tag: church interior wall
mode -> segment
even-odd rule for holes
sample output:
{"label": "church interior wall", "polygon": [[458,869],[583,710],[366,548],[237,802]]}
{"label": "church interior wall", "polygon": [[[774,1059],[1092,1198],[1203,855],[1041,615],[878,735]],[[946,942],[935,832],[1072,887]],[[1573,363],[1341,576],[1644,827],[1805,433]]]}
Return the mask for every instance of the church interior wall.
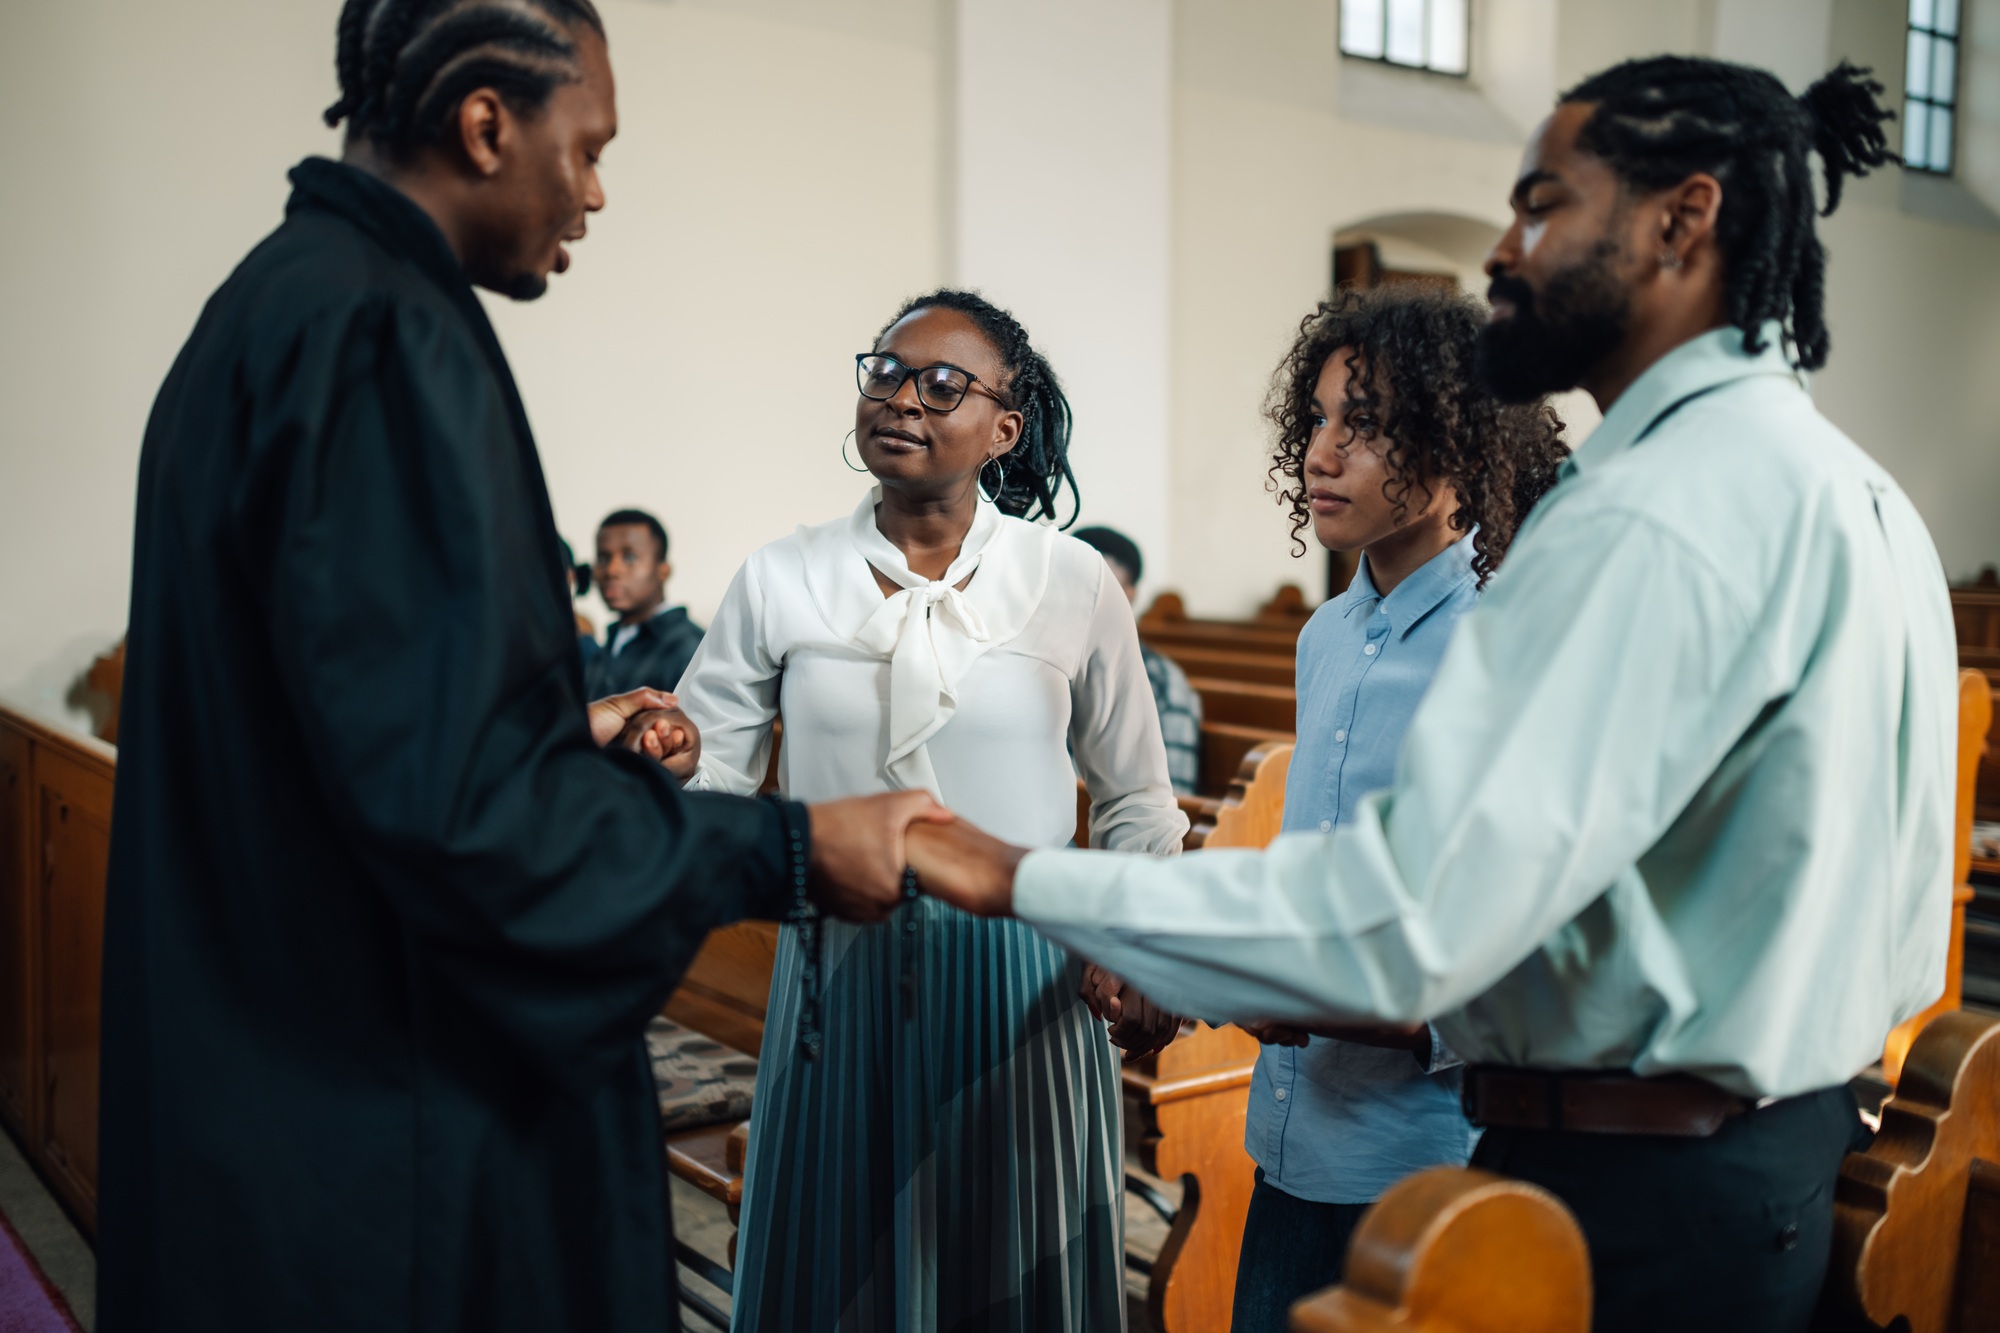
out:
{"label": "church interior wall", "polygon": [[[1121,0],[1152,34],[1104,84],[1151,99],[1132,125],[1149,159],[1109,204],[1063,194],[1102,152],[997,99],[965,112],[963,19],[991,18],[990,0],[606,0],[624,129],[606,161],[610,204],[546,302],[493,308],[541,442],[560,528],[585,555],[598,516],[626,503],[655,509],[674,533],[674,597],[705,618],[747,551],[804,523],[844,514],[861,489],[838,455],[853,409],[850,358],[905,296],[949,279],[985,286],[1045,340],[1077,393],[1086,518],[1133,528],[1158,570],[1200,615],[1243,615],[1287,579],[1318,595],[1323,561],[1291,557],[1286,518],[1265,486],[1269,433],[1258,411],[1296,322],[1327,290],[1335,234],[1386,216],[1423,213],[1498,227],[1529,120],[1554,90],[1627,54],[1703,50],[1777,67],[1795,86],[1842,54],[1873,65],[1900,102],[1901,7],[1868,0],[1782,0],[1781,23],[1748,0],[1477,0],[1474,78],[1449,82],[1341,59],[1332,0]],[[317,117],[333,94],[329,44],[339,0],[195,0],[165,9],[125,0],[0,8],[0,167],[15,186],[0,223],[0,452],[0,692],[56,712],[70,680],[122,632],[138,449],[148,405],[208,294],[280,215],[289,163],[339,146]],[[1965,195],[1958,212],[1913,209],[1911,182],[1893,170],[1858,186],[1826,226],[1835,360],[1814,386],[1826,411],[1910,488],[1955,579],[2000,558],[2000,220],[1968,183],[1922,182]],[[1969,0],[1968,69],[2000,62],[2000,0]],[[1991,79],[1968,96],[1968,164],[2000,150]],[[1041,230],[1002,210],[982,225],[963,214],[984,178],[987,205],[1042,191]],[[1061,67],[990,95],[1048,99],[1089,73]],[[1416,89],[1392,117],[1366,92],[1386,79]],[[1030,45],[1061,41],[1061,5],[1046,5]],[[1045,140],[1005,153],[1010,117]],[[1124,239],[1122,277],[1107,279],[1101,256]],[[1079,316],[1083,297],[1117,306],[1096,324]],[[1072,245],[1105,207],[1124,220]],[[1165,200],[1163,220],[1134,212],[1149,189]],[[1453,255],[1465,285],[1477,287],[1476,265]]]}

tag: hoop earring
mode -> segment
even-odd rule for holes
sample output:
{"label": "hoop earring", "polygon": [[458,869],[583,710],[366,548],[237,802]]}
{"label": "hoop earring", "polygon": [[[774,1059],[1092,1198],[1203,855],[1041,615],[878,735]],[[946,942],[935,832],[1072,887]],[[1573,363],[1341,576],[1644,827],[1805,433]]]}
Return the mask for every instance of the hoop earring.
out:
{"label": "hoop earring", "polygon": [[[996,456],[990,458],[982,466],[976,478],[976,485],[982,498],[995,505],[1004,493],[1007,469]],[[986,493],[985,473],[988,466],[997,467],[1000,477],[991,494]]]}
{"label": "hoop earring", "polygon": [[841,444],[840,455],[843,462],[852,471],[865,474],[869,470],[864,466],[858,467],[848,461],[846,450],[847,442],[855,437],[857,431],[851,430],[843,440]]}

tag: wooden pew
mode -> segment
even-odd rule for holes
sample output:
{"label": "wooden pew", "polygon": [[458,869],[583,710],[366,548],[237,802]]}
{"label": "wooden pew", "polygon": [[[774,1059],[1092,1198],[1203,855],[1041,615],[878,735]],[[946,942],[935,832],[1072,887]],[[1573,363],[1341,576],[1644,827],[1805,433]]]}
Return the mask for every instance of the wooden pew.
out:
{"label": "wooden pew", "polygon": [[1960,673],[1956,789],[1955,850],[1951,881],[1952,906],[1949,926],[1946,980],[1943,993],[1931,1007],[1892,1031],[1886,1043],[1882,1064],[1885,1082],[1895,1087],[1906,1055],[1917,1034],[1937,1015],[1960,1008],[1963,990],[1965,911],[1975,894],[1969,882],[1973,813],[1979,769],[1988,747],[1987,739],[1993,716],[1992,693],[1982,673],[1967,670]]}
{"label": "wooden pew", "polygon": [[95,1232],[101,951],[116,753],[109,744],[43,723],[25,714],[0,706],[0,1115],[85,1234]]}
{"label": "wooden pew", "polygon": [[1190,676],[1189,682],[1201,699],[1204,721],[1246,726],[1288,734],[1294,732],[1297,712],[1296,692],[1292,686],[1254,683]]}
{"label": "wooden pew", "polygon": [[1289,652],[1257,652],[1169,643],[1156,645],[1158,650],[1178,664],[1189,677],[1290,687],[1296,682],[1295,655]]}
{"label": "wooden pew", "polygon": [[[1260,1045],[1240,1029],[1196,1023],[1156,1057],[1124,1066],[1127,1136],[1146,1168],[1160,1177],[1183,1181],[1183,1200],[1149,1278],[1147,1305],[1153,1326],[1164,1333],[1204,1333],[1228,1328],[1242,1234],[1256,1168],[1243,1147],[1249,1083]],[[1205,842],[1208,847],[1263,847],[1279,832],[1292,745],[1281,741],[1248,754]]]}
{"label": "wooden pew", "polygon": [[[1940,1015],[1911,1046],[1900,1086],[1883,1108],[1881,1130],[1868,1150],[1846,1157],[1836,1186],[1834,1235],[1824,1305],[1857,1329],[1901,1328],[1907,1333],[1967,1333],[2000,1328],[2000,1019],[1961,1011]],[[1399,1181],[1364,1218],[1350,1246],[1346,1281],[1294,1306],[1291,1325],[1296,1333],[1579,1333],[1589,1328],[1592,1293],[1584,1240],[1566,1207],[1542,1190],[1473,1169],[1441,1167]]]}
{"label": "wooden pew", "polygon": [[1290,745],[1294,739],[1291,727],[1275,728],[1244,726],[1231,723],[1204,721],[1201,730],[1201,746],[1199,791],[1204,795],[1224,796],[1251,753],[1262,746]]}
{"label": "wooden pew", "polygon": [[1287,656],[1294,654],[1298,632],[1310,615],[1303,608],[1303,596],[1288,600],[1283,591],[1253,621],[1230,621],[1189,618],[1177,594],[1161,593],[1137,621],[1141,639],[1171,656],[1174,645],[1230,652],[1250,651]]}

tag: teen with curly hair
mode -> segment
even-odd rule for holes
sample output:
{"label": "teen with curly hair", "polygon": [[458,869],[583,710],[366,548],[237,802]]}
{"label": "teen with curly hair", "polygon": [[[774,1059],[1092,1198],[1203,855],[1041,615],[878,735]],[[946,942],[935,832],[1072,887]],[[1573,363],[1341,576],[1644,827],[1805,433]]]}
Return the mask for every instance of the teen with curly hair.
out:
{"label": "teen with curly hair", "polygon": [[[753,554],[729,590],[678,691],[704,738],[695,787],[754,792],[766,771],[775,718],[784,715],[778,786],[788,795],[923,790],[1027,845],[1061,848],[1074,838],[1078,772],[1092,795],[1091,844],[1159,855],[1177,853],[1188,823],[1175,801],[1132,613],[1116,579],[1096,551],[1053,526],[1063,490],[1076,495],[1067,460],[1070,414],[1057,377],[1014,317],[972,293],[944,290],[910,301],[859,357],[853,453],[875,483],[849,517],[802,530]],[[856,927],[801,913],[781,934],[758,1080],[737,1262],[734,1328],[764,1331],[1083,1333],[1124,1327],[1119,1066],[1104,1029],[1078,997],[1082,963],[1018,923],[983,921],[923,897],[883,924]]]}
{"label": "teen with curly hair", "polygon": [[[1351,586],[1317,610],[1299,638],[1297,741],[1287,783],[1284,830],[1326,830],[1348,821],[1363,794],[1391,785],[1397,752],[1459,618],[1475,604],[1529,509],[1552,484],[1563,456],[1561,425],[1546,403],[1502,405],[1472,373],[1484,310],[1459,294],[1397,286],[1341,293],[1306,317],[1276,377],[1267,413],[1279,432],[1271,472],[1292,512],[1294,540],[1309,524],[1319,546],[1362,555]],[[1233,1324],[1235,1333],[1283,1333],[1291,1303],[1341,1279],[1348,1239],[1363,1212],[1394,1180],[1430,1165],[1465,1163],[1477,1137],[1459,1107],[1460,1064],[1427,1025],[1396,1028],[1246,1025],[1265,1042],[1252,1083],[1245,1144],[1259,1168],[1241,1249]]]}

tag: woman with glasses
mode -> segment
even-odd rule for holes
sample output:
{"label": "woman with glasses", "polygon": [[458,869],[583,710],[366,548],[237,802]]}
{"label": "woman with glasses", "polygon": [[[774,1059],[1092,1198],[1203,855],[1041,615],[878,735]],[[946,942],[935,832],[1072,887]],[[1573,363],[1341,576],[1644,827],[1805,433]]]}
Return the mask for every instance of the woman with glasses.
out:
{"label": "woman with glasses", "polygon": [[[1089,793],[1091,845],[1173,855],[1184,833],[1130,607],[1099,554],[1051,526],[1063,486],[1077,494],[1067,458],[1070,413],[1055,375],[1014,318],[974,294],[943,290],[908,303],[858,361],[854,451],[876,483],[849,517],[800,531],[753,554],[735,579],[677,693],[703,745],[694,787],[750,794],[761,785],[780,713],[779,787],[793,799],[923,788],[978,825],[1029,846],[1064,847],[1076,832],[1078,773]],[[758,1076],[737,1261],[736,1330],[1104,1330],[1124,1327],[1119,1067],[1104,1029],[1078,999],[1082,965],[1019,923],[976,920],[927,897],[912,899],[883,925],[851,926],[798,912],[782,930]],[[1112,1035],[1128,1045],[1158,1044],[1171,1021],[1135,1000]]]}

